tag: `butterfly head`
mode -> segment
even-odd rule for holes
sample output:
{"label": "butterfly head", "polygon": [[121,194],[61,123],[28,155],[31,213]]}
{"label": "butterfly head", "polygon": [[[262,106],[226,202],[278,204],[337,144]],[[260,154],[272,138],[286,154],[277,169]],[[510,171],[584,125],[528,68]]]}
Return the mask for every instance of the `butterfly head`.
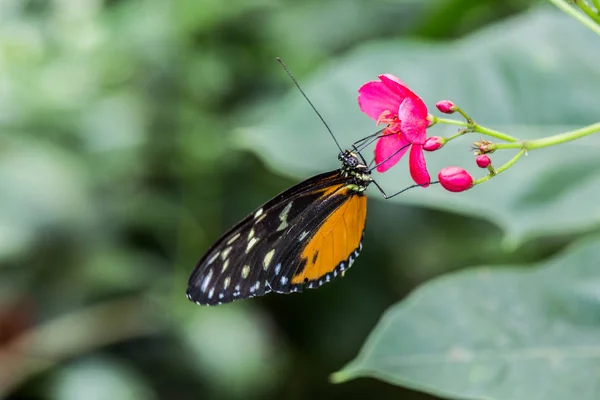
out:
{"label": "butterfly head", "polygon": [[349,150],[345,150],[339,153],[338,158],[342,163],[342,169],[347,170],[363,171],[367,171],[368,169],[361,159],[358,154]]}
{"label": "butterfly head", "polygon": [[369,169],[360,153],[356,153],[349,150],[344,151],[339,153],[338,158],[342,164],[341,171],[342,175],[352,177],[353,183],[349,187],[358,192],[363,192],[372,181]]}

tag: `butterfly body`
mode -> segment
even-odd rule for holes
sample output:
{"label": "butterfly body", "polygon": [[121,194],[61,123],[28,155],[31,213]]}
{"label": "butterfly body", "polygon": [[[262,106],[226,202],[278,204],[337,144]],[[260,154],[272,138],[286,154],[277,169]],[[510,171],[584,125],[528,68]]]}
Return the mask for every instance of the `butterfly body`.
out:
{"label": "butterfly body", "polygon": [[366,217],[366,197],[363,193],[372,181],[368,167],[352,152],[347,150],[340,153],[338,157],[342,164],[341,168],[312,177],[281,193],[246,217],[217,240],[198,262],[189,279],[187,297],[200,305],[214,305],[262,295],[270,292],[285,293],[299,292],[306,288],[316,288],[342,274],[351,266],[362,248],[362,239]]}

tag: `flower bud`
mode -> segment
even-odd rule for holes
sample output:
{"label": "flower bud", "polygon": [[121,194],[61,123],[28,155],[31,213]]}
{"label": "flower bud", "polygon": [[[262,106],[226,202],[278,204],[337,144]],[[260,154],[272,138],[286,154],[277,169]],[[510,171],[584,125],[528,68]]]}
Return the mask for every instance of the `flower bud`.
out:
{"label": "flower bud", "polygon": [[439,111],[446,114],[451,114],[455,112],[456,110],[454,103],[448,100],[442,100],[437,103],[436,106]]}
{"label": "flower bud", "polygon": [[476,160],[477,165],[481,168],[487,168],[490,164],[491,166],[491,159],[486,154],[482,154],[477,157]]}
{"label": "flower bud", "polygon": [[438,179],[441,185],[447,190],[453,192],[460,192],[468,189],[473,186],[474,179],[468,172],[461,168],[452,166],[443,168],[438,174]]}
{"label": "flower bud", "polygon": [[434,151],[439,149],[444,146],[445,142],[446,144],[446,139],[443,138],[438,136],[434,136],[426,139],[425,144],[424,142],[423,149],[426,151]]}
{"label": "flower bud", "polygon": [[480,141],[477,141],[473,143],[473,150],[477,150],[475,154],[475,155],[479,155],[488,153],[492,153],[496,150],[493,143],[482,138]]}

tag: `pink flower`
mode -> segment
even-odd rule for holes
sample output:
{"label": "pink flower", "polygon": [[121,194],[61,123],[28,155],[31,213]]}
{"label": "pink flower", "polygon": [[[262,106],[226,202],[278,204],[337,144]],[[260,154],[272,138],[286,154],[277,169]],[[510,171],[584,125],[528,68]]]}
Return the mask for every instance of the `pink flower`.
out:
{"label": "pink flower", "polygon": [[460,192],[469,189],[473,186],[474,180],[472,176],[468,172],[461,168],[452,166],[443,168],[438,174],[438,179],[442,187],[449,191],[454,192]]}
{"label": "pink flower", "polygon": [[371,81],[360,87],[358,99],[359,105],[362,111],[379,124],[384,123],[388,125],[383,132],[384,136],[378,140],[375,149],[375,160],[377,164],[383,163],[376,168],[380,172],[385,172],[394,165],[403,157],[410,146],[409,167],[412,178],[416,183],[425,187],[429,185],[430,179],[422,149],[426,139],[426,129],[429,123],[427,119],[428,111],[422,100],[395,76],[389,74],[379,75],[380,81]]}

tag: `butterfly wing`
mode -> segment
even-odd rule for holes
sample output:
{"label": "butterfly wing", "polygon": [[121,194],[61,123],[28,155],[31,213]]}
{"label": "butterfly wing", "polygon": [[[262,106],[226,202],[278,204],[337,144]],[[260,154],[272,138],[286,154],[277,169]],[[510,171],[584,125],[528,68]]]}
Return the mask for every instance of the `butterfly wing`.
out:
{"label": "butterfly wing", "polygon": [[263,295],[273,290],[282,293],[302,290],[304,284],[313,285],[321,279],[330,280],[345,268],[344,264],[350,262],[358,253],[366,216],[366,199],[362,194],[351,189],[351,179],[342,175],[338,169],[308,179],[280,194],[245,218],[221,237],[198,262],[189,280],[187,294],[189,299],[203,305],[219,304],[245,298]]}
{"label": "butterfly wing", "polygon": [[315,206],[316,210],[310,210],[317,218],[309,224],[298,223],[290,235],[295,240],[280,239],[275,247],[283,249],[281,257],[276,260],[276,267],[270,271],[269,279],[270,287],[278,293],[286,293],[302,291],[304,287],[315,288],[330,281],[350,267],[362,249],[362,240],[366,218],[366,197],[361,193],[353,192],[349,189],[345,188],[335,194],[324,204]]}

